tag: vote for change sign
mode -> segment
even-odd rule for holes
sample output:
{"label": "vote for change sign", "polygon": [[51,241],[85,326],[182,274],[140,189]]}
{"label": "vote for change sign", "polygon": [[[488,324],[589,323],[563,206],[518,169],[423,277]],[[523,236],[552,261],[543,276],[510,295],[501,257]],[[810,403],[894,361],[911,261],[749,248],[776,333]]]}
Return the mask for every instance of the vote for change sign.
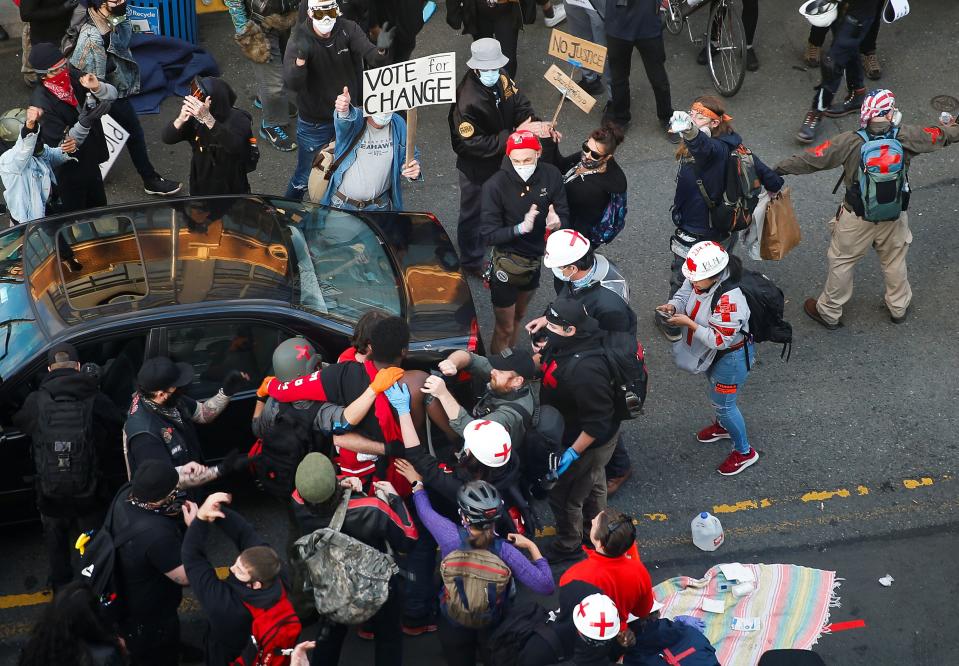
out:
{"label": "vote for change sign", "polygon": [[396,112],[427,105],[455,103],[456,99],[455,53],[436,54],[379,68],[364,71],[364,96],[363,101],[364,115],[368,116],[379,113]]}

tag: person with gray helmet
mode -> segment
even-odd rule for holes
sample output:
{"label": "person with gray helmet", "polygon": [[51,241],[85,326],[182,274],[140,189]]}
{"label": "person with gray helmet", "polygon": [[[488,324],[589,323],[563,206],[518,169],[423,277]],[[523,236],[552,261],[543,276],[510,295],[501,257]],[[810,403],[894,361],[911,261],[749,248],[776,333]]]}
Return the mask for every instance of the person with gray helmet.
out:
{"label": "person with gray helmet", "polygon": [[282,342],[273,353],[273,370],[276,375],[265,378],[257,392],[257,401],[252,420],[253,435],[260,440],[257,452],[261,459],[256,463],[257,475],[264,490],[285,499],[292,490],[292,472],[305,455],[312,451],[331,455],[331,436],[347,433],[363,419],[376,400],[378,389],[385,388],[386,377],[395,382],[396,370],[384,371],[384,379],[378,384],[372,384],[346,407],[325,400],[305,399],[288,402],[281,402],[269,396],[268,387],[272,381],[289,382],[319,372],[322,359],[312,344],[303,337],[295,337]]}
{"label": "person with gray helmet", "polygon": [[241,469],[247,465],[246,457],[232,451],[219,465],[208,467],[204,463],[204,458],[195,424],[211,423],[225,410],[232,396],[249,382],[249,375],[239,370],[232,370],[225,375],[222,388],[212,397],[201,403],[182,393],[182,389],[192,382],[195,372],[190,364],[182,362],[176,363],[167,357],[154,357],[145,361],[137,376],[137,386],[123,431],[123,445],[127,463],[128,475],[132,476],[140,464],[149,459],[155,459],[171,462],[177,469],[180,479],[179,488],[196,488],[224,475]]}
{"label": "person with gray helmet", "polygon": [[[291,501],[299,535],[306,535],[329,526],[336,510],[342,503],[347,488],[350,492],[341,532],[382,552],[408,553],[420,537],[407,506],[390,482],[376,481],[369,497],[363,494],[359,480],[352,476],[338,481],[333,463],[323,454],[314,452],[307,455],[296,469],[295,486]],[[396,574],[389,582],[390,593],[385,603],[369,621],[375,640],[373,665],[392,666],[402,663],[403,641],[401,622],[403,608],[401,591],[403,584],[402,576]],[[336,664],[340,662],[340,651],[348,630],[348,626],[321,620],[312,664]]]}
{"label": "person with gray helmet", "polygon": [[[20,223],[42,218],[55,208],[54,186],[56,182],[55,169],[69,160],[76,160],[58,147],[45,146],[40,140],[39,126],[43,111],[39,107],[29,106],[26,111],[26,119],[19,133],[15,134],[13,147],[0,155],[0,174],[4,187],[4,196],[11,219]],[[0,139],[7,141],[9,137],[1,134]]]}
{"label": "person with gray helmet", "polygon": [[460,212],[457,227],[457,235],[460,258],[464,271],[478,276],[482,275],[485,249],[479,234],[482,185],[500,168],[505,152],[508,137],[513,131],[530,130],[542,138],[549,136],[549,125],[534,120],[535,112],[530,102],[507,74],[502,71],[509,61],[502,51],[498,41],[489,37],[475,40],[471,46],[471,56],[467,63],[468,70],[457,87],[456,103],[452,105],[448,117],[453,151],[457,154],[456,166],[459,172],[460,200]]}

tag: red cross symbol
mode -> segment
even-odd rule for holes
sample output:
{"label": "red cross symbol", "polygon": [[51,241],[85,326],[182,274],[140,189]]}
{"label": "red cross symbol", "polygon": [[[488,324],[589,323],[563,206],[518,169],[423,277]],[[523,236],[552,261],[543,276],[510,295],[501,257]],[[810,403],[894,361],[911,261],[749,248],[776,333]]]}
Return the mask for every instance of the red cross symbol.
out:
{"label": "red cross symbol", "polygon": [[542,382],[544,386],[551,388],[556,388],[558,384],[557,380],[553,374],[557,367],[556,361],[551,361],[549,365],[544,367],[544,376]]}
{"label": "red cross symbol", "polygon": [[723,322],[731,322],[731,318],[730,313],[737,312],[737,305],[729,302],[729,298],[727,294],[724,294],[721,298],[715,310],[715,312],[719,313]]}
{"label": "red cross symbol", "polygon": [[601,610],[600,614],[600,621],[598,622],[590,623],[590,626],[600,628],[600,638],[605,638],[605,632],[606,628],[611,628],[616,625],[612,622],[606,622],[605,612]]}
{"label": "red cross symbol", "polygon": [[580,617],[586,617],[585,609],[588,605],[588,602],[581,602],[578,607],[577,611]]}
{"label": "red cross symbol", "polygon": [[491,423],[491,421],[487,420],[483,421],[480,421],[474,426],[474,430],[478,430],[482,427]]}
{"label": "red cross symbol", "polygon": [[816,157],[822,157],[825,153],[831,146],[831,141],[827,140],[818,146],[807,150]]}
{"label": "red cross symbol", "polygon": [[296,345],[295,349],[297,352],[296,360],[300,360],[306,358],[308,361],[311,357],[308,345]]}
{"label": "red cross symbol", "polygon": [[687,269],[691,272],[695,272],[697,270],[697,266],[695,262],[691,257],[687,257],[686,261],[686,265]]}
{"label": "red cross symbol", "polygon": [[669,649],[664,649],[662,656],[663,658],[669,666],[681,666],[681,660],[693,653],[695,653],[695,648],[691,647],[686,650],[674,656]]}
{"label": "red cross symbol", "polygon": [[889,145],[883,145],[880,151],[880,155],[867,161],[866,165],[869,167],[876,166],[880,166],[880,173],[889,173],[889,167],[899,163],[901,160],[901,155],[897,154],[889,154]]}
{"label": "red cross symbol", "polygon": [[505,459],[510,453],[511,447],[507,444],[503,442],[503,448],[501,452],[494,454],[494,457],[501,457]]}
{"label": "red cross symbol", "polygon": [[927,127],[922,129],[924,132],[930,135],[932,144],[935,145],[942,136],[943,132],[939,127]]}
{"label": "red cross symbol", "polygon": [[569,246],[573,247],[578,240],[583,242],[588,245],[588,240],[577,231],[573,230],[568,233],[570,238],[570,242]]}

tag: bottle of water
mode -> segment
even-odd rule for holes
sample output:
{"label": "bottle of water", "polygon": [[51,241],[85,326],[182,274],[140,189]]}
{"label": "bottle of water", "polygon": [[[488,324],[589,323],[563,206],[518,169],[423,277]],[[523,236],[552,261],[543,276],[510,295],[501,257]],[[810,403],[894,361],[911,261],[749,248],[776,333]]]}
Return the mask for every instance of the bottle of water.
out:
{"label": "bottle of water", "polygon": [[720,520],[716,517],[707,512],[702,512],[691,521],[691,525],[692,539],[695,546],[704,551],[710,552],[715,550],[723,543],[724,537],[724,533]]}

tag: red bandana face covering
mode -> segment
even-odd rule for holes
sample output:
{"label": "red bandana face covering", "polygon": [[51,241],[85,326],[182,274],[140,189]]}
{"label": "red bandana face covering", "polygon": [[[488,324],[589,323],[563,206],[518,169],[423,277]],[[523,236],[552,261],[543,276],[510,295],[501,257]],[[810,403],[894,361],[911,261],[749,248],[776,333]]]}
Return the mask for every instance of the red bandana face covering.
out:
{"label": "red bandana face covering", "polygon": [[75,107],[79,104],[72,88],[72,84],[70,78],[69,67],[52,77],[43,79],[43,86],[60,100]]}

